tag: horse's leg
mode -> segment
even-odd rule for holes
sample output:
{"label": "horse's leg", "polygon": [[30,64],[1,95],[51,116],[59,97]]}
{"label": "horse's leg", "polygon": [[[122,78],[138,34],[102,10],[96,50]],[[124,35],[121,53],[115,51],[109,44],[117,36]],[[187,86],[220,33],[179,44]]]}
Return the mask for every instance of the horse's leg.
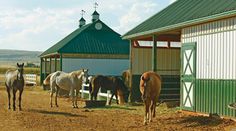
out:
{"label": "horse's leg", "polygon": [[60,88],[57,86],[55,96],[56,94],[55,99],[55,103],[56,107],[59,107],[57,101],[57,99]]}
{"label": "horse's leg", "polygon": [[116,102],[118,105],[119,103],[117,93],[117,89],[115,92]]}
{"label": "horse's leg", "polygon": [[19,95],[19,105],[18,105],[20,112],[22,110],[21,105],[21,103],[23,90],[24,89],[20,90]]}
{"label": "horse's leg", "polygon": [[10,105],[11,106],[11,105],[10,102],[11,104],[10,100],[11,102],[10,98],[11,98],[10,88],[7,86],[8,99],[8,109],[11,109]]}
{"label": "horse's leg", "polygon": [[112,95],[109,101],[109,105],[111,105],[111,100],[112,102],[113,97],[115,94],[116,93],[112,93]]}
{"label": "horse's leg", "polygon": [[72,102],[72,107],[75,108],[74,97],[75,93],[74,95],[74,89],[72,87],[70,91]]}
{"label": "horse's leg", "polygon": [[144,121],[144,125],[147,125],[147,122],[149,118],[149,114],[150,104],[149,100],[145,100],[144,102],[145,104],[145,108]]}
{"label": "horse's leg", "polygon": [[154,106],[153,109],[153,114],[152,114],[154,118],[156,115],[155,116],[156,112],[156,106],[157,100],[154,100],[153,105]]}
{"label": "horse's leg", "polygon": [[16,95],[16,91],[13,87],[13,108],[14,112],[16,108],[15,105]]}
{"label": "horse's leg", "polygon": [[99,88],[95,87],[93,94],[95,100],[97,100],[97,97],[100,86]]}
{"label": "horse's leg", "polygon": [[53,91],[51,89],[50,96],[50,106],[53,107],[52,103]]}
{"label": "horse's leg", "polygon": [[150,122],[152,122],[152,118],[155,113],[155,100],[152,100],[151,103],[151,110],[149,114],[149,118],[150,116],[149,121]]}
{"label": "horse's leg", "polygon": [[75,89],[75,108],[78,108],[77,102],[78,96],[79,93],[77,89]]}

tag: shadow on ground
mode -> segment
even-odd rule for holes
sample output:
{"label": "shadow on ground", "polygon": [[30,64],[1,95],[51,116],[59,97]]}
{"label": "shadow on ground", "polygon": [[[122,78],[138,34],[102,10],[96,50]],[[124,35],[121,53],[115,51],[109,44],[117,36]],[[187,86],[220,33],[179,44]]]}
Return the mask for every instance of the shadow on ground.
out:
{"label": "shadow on ground", "polygon": [[38,113],[52,115],[59,115],[71,117],[87,117],[83,115],[79,115],[66,112],[62,112],[48,111],[35,109],[31,109],[27,111],[32,112]]}

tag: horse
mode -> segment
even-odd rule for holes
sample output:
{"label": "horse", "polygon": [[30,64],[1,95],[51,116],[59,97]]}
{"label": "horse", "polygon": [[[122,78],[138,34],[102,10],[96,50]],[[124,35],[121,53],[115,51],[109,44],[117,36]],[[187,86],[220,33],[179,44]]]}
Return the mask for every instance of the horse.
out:
{"label": "horse", "polygon": [[[131,91],[132,90],[131,87],[131,74],[129,68],[128,70],[124,70],[122,73],[122,80],[123,80],[126,87]],[[129,97],[131,97],[132,94],[130,93]],[[130,98],[129,99],[130,101]]]}
{"label": "horse", "polygon": [[140,79],[140,91],[142,95],[142,97],[144,104],[145,108],[144,121],[144,125],[148,124],[147,123],[147,121],[151,122],[152,121],[152,117],[155,117],[155,114],[156,104],[158,100],[160,94],[161,88],[161,78],[157,73],[151,71],[143,73]]}
{"label": "horse", "polygon": [[11,90],[13,94],[13,109],[15,112],[16,108],[15,103],[16,97],[16,93],[18,89],[19,91],[19,99],[18,97],[19,101],[19,108],[20,112],[22,110],[21,105],[22,94],[24,89],[24,79],[23,74],[24,68],[23,70],[24,66],[24,62],[23,64],[18,64],[17,62],[17,70],[10,70],[6,71],[5,76],[5,84],[8,95],[8,109],[11,109],[11,101],[10,103],[11,96],[11,92],[10,94]]}
{"label": "horse", "polygon": [[[112,91],[112,95],[109,101],[109,105],[111,105],[111,102],[114,95],[115,95],[116,99],[116,103],[119,104],[117,96],[117,92],[119,91],[123,92],[122,95],[126,98],[124,98],[126,101],[126,103],[128,98],[127,96],[129,95],[129,91],[127,87],[126,87],[124,83],[120,78],[116,77],[111,77],[99,75],[93,77],[89,85],[89,90],[91,98],[89,99],[93,100],[93,97],[96,101],[97,99],[97,94],[99,90],[100,87],[106,90],[110,90]],[[120,92],[119,94],[121,94]]]}
{"label": "horse", "polygon": [[51,107],[53,107],[52,102],[53,93],[55,93],[56,94],[55,99],[55,103],[56,107],[58,107],[57,98],[59,90],[62,89],[69,91],[70,91],[70,95],[72,96],[72,107],[74,108],[78,108],[77,101],[78,93],[82,86],[82,82],[85,81],[85,83],[88,83],[88,70],[86,69],[81,69],[83,70],[74,71],[70,73],[66,73],[62,71],[57,71],[48,75],[44,81],[43,84],[46,85],[50,85],[50,91],[51,89],[50,96],[50,103]]}

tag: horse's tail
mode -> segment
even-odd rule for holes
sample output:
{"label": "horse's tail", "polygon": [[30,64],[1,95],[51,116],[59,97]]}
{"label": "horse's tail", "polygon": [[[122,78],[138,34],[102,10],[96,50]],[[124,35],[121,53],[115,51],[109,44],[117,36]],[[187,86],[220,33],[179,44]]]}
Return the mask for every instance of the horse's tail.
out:
{"label": "horse's tail", "polygon": [[52,73],[48,75],[43,82],[44,85],[49,85],[50,83],[50,79],[53,73]]}

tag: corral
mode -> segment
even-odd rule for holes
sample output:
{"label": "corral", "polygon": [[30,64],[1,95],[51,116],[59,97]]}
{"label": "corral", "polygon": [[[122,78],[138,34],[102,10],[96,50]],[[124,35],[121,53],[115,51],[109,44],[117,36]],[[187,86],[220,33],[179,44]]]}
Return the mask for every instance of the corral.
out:
{"label": "corral", "polygon": [[53,107],[52,109],[49,104],[49,94],[47,91],[43,91],[41,87],[31,88],[26,87],[23,96],[22,107],[22,111],[12,111],[7,109],[7,94],[3,86],[0,86],[0,126],[1,130],[15,130],[13,129],[22,130],[90,130],[140,130],[140,131],[147,130],[216,130],[227,130],[234,129],[236,125],[234,121],[228,119],[208,118],[210,117],[192,115],[180,112],[178,107],[168,108],[166,104],[160,105],[157,109],[157,116],[152,123],[147,126],[143,126],[143,116],[144,110],[142,104],[117,106],[117,105],[108,106],[104,108],[84,108],[84,103],[80,100],[78,109],[71,108],[71,101],[67,98],[59,98],[59,108]]}

